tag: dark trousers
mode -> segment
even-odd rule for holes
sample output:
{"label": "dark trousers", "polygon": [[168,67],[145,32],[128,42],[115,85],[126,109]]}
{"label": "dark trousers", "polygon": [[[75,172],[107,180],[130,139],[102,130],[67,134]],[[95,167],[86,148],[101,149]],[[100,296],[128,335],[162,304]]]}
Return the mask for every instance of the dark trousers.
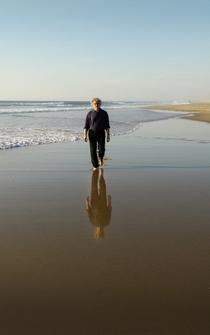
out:
{"label": "dark trousers", "polygon": [[89,138],[91,160],[93,167],[97,168],[99,165],[97,153],[97,148],[98,150],[99,157],[102,161],[105,153],[105,131],[100,132],[96,132],[92,130],[89,130],[88,134]]}
{"label": "dark trousers", "polygon": [[[104,178],[102,174],[99,178],[99,171],[97,171],[99,170],[93,171],[91,186],[91,201],[90,203],[92,207],[92,209],[98,208],[98,214],[102,211],[103,213],[103,208],[106,208],[107,204],[106,185]],[[98,187],[98,180],[99,182],[99,190]]]}

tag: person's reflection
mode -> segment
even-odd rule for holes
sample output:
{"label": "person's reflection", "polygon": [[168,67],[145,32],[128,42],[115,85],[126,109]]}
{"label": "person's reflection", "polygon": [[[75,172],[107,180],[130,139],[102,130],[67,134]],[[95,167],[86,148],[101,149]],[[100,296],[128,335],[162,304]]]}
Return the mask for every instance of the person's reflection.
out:
{"label": "person's reflection", "polygon": [[[97,240],[104,237],[104,227],[110,224],[112,207],[111,202],[111,197],[112,196],[108,195],[108,202],[107,200],[106,189],[106,185],[105,180],[103,174],[103,169],[100,169],[100,173],[98,169],[93,172],[92,176],[91,189],[91,198],[86,197],[86,209],[88,213],[89,219],[92,225],[96,227],[94,236]],[[99,185],[99,190],[98,188]]]}

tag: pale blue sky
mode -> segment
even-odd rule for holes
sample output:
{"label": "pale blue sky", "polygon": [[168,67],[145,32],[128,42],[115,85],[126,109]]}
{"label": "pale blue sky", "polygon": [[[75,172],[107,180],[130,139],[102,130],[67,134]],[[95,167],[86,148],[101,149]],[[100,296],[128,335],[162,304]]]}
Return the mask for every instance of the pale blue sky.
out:
{"label": "pale blue sky", "polygon": [[0,100],[89,100],[94,96],[99,96],[103,100],[141,100],[176,101],[183,102],[210,99],[210,0],[73,0],[0,0]]}

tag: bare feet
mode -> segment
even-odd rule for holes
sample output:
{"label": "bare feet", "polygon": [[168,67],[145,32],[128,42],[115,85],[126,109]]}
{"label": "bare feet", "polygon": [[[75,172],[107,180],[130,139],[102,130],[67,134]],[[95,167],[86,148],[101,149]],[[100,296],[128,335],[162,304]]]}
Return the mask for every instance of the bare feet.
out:
{"label": "bare feet", "polygon": [[102,161],[99,157],[99,166],[104,166],[103,159]]}

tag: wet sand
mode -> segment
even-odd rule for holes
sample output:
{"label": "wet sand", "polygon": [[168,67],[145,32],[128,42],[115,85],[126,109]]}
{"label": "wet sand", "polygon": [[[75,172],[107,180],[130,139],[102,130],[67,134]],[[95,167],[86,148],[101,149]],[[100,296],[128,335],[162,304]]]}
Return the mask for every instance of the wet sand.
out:
{"label": "wet sand", "polygon": [[187,116],[184,117],[193,120],[199,121],[210,122],[210,103],[190,103],[188,104],[176,104],[164,105],[160,105],[141,107],[144,109],[163,110],[167,110],[181,112],[188,112],[191,114]]}
{"label": "wet sand", "polygon": [[101,186],[101,195],[111,199],[111,219],[107,217],[106,223],[99,223],[104,231],[104,237],[98,240],[94,236],[98,225],[90,222],[85,201],[87,195],[96,214],[101,210],[91,189],[96,186],[91,169],[88,144],[79,141],[75,143],[47,145],[0,151],[0,160],[1,210],[0,214],[1,248],[0,306],[1,312],[1,333],[5,335],[64,335],[68,334],[81,335],[150,335],[207,335],[210,328],[210,270],[209,266],[210,246],[209,204],[210,190],[210,160],[209,151],[210,147],[209,124],[182,119],[172,119],[157,122],[145,123],[137,132],[120,137],[113,137],[108,145],[106,154],[111,160],[105,161],[103,176],[106,188]]}

